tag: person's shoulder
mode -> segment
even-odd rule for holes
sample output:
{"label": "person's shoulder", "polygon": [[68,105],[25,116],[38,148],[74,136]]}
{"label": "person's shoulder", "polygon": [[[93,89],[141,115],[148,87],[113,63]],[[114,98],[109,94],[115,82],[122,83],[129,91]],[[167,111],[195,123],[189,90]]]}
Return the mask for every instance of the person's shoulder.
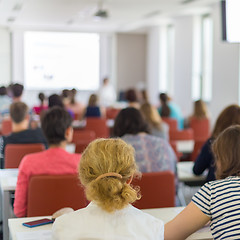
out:
{"label": "person's shoulder", "polygon": [[79,222],[77,223],[81,222],[81,219],[84,219],[83,216],[85,213],[87,208],[81,208],[81,209],[71,212],[64,214],[56,218],[54,225],[64,225],[64,227],[66,223],[69,224],[73,223],[74,222]]}
{"label": "person's shoulder", "polygon": [[34,161],[34,162],[39,161],[41,162],[43,157],[44,154],[45,156],[45,153],[46,149],[45,151],[37,152],[28,154],[24,156],[21,162],[21,163],[23,162],[25,164],[29,162]]}
{"label": "person's shoulder", "polygon": [[130,210],[129,213],[131,214],[131,218],[135,219],[136,222],[140,222],[144,224],[146,223],[149,226],[156,228],[156,226],[162,228],[164,227],[164,224],[162,220],[155,217],[136,208],[132,206],[130,206]]}

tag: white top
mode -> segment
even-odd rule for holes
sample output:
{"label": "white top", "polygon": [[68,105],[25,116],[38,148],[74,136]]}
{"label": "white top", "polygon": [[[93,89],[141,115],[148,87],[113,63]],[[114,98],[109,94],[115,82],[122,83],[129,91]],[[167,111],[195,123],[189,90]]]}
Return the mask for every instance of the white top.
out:
{"label": "white top", "polygon": [[109,213],[103,210],[95,204],[91,202],[87,207],[68,214],[66,214],[56,219],[53,226],[53,240],[78,240],[82,239],[115,240],[136,240],[134,239],[143,240],[164,240],[164,226],[163,221],[156,218],[130,205],[123,209],[116,211],[113,213]]}
{"label": "white top", "polygon": [[100,106],[108,107],[113,105],[115,103],[116,99],[116,93],[113,87],[109,84],[107,85],[103,85],[102,87],[99,91],[99,102]]}

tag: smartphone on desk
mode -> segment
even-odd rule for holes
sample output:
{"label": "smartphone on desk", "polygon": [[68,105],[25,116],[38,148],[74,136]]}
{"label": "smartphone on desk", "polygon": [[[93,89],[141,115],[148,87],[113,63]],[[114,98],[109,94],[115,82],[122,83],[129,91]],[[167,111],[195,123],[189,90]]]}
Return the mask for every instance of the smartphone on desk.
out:
{"label": "smartphone on desk", "polygon": [[22,223],[24,226],[32,228],[33,227],[35,227],[43,225],[50,224],[54,222],[54,220],[46,218],[42,219],[41,219],[33,221]]}

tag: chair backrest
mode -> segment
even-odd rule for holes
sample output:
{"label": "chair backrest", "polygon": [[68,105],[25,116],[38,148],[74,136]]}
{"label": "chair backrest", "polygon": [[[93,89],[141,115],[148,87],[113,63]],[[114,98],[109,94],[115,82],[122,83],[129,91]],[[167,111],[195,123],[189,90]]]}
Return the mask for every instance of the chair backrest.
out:
{"label": "chair backrest", "polygon": [[28,217],[37,216],[42,216],[51,215],[58,210],[65,207],[70,207],[76,210],[80,208],[86,207],[87,203],[85,196],[84,190],[79,181],[77,174],[72,174],[70,175],[36,175],[31,177],[29,183],[28,192],[27,215]]}
{"label": "chair backrest", "polygon": [[109,119],[115,119],[118,114],[120,111],[120,109],[114,108],[107,108],[106,111],[106,118]]}
{"label": "chair backrest", "polygon": [[194,140],[199,141],[205,141],[209,138],[210,134],[210,123],[209,119],[206,118],[204,119],[191,118],[190,121],[190,127],[193,129],[194,133]]}
{"label": "chair backrest", "polygon": [[169,131],[176,130],[178,129],[177,120],[173,118],[167,117],[162,117],[162,120],[167,123],[169,127]]}
{"label": "chair backrest", "polygon": [[142,178],[139,180],[134,180],[133,185],[136,186],[140,186],[140,191],[142,196],[140,200],[136,201],[133,205],[140,209],[158,208],[165,207],[174,207],[175,205],[175,193],[176,195],[175,186],[175,178],[174,174],[170,171],[165,171],[161,172],[142,173]]}
{"label": "chair backrest", "polygon": [[72,141],[75,145],[75,153],[82,153],[86,147],[87,147],[89,143],[95,139],[96,139],[96,135],[94,131],[92,130],[74,129],[73,135],[73,139]]}
{"label": "chair backrest", "polygon": [[86,125],[85,129],[87,130],[91,130],[95,132],[96,136],[96,138],[108,138],[109,136],[109,129],[107,125],[107,120],[105,118],[89,117],[87,118],[86,119]]}
{"label": "chair backrest", "polygon": [[45,146],[41,143],[36,143],[32,144],[7,144],[5,148],[4,159],[5,164],[5,168],[18,168],[21,161],[24,156],[31,153],[39,152],[45,150]]}
{"label": "chair backrest", "polygon": [[85,143],[89,143],[96,138],[96,135],[94,131],[92,130],[78,129],[74,129],[73,133],[73,137],[72,142],[73,143],[77,145],[78,144]]}
{"label": "chair backrest", "polygon": [[12,131],[12,122],[10,118],[7,118],[2,120],[2,124],[1,131],[2,135],[7,135],[11,133]]}
{"label": "chair backrest", "polygon": [[193,130],[189,128],[190,129],[178,130],[169,131],[169,135],[170,141],[185,140],[193,140],[194,136]]}

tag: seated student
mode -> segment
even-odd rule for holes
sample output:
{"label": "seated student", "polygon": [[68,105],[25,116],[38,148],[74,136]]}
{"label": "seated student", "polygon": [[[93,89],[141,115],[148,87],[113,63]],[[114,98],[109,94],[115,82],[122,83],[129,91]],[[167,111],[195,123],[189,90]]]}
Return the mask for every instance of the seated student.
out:
{"label": "seated student", "polygon": [[139,109],[140,108],[139,95],[138,91],[135,89],[128,89],[125,94],[125,98],[128,103],[129,108],[130,107],[133,107],[137,109]]}
{"label": "seated student", "polygon": [[210,221],[211,232],[214,239],[240,239],[240,226],[239,222],[240,210],[240,150],[240,125],[235,125],[228,128],[221,133],[214,142],[212,147],[213,153],[215,157],[216,173],[217,180],[206,183],[194,196],[190,204],[177,216],[165,226],[165,240],[171,239],[178,240],[185,239],[194,232],[201,228]]}
{"label": "seated student", "polygon": [[136,154],[136,162],[141,172],[171,171],[176,174],[176,181],[177,183],[176,163],[177,159],[173,150],[167,141],[163,139],[149,134],[149,130],[147,122],[144,119],[141,113],[137,108],[129,107],[120,111],[115,120],[113,132],[114,136],[120,137],[125,141],[130,144],[135,148]]}
{"label": "seated student", "polygon": [[44,114],[42,121],[42,128],[45,135],[49,144],[49,149],[41,152],[27,155],[24,157],[20,164],[18,177],[15,194],[14,208],[14,212],[17,217],[22,217],[26,216],[27,210],[27,200],[28,186],[29,180],[32,175],[51,174],[70,174],[77,173],[77,166],[79,162],[80,158],[80,154],[74,154],[68,153],[65,149],[68,142],[71,142],[73,133],[73,130],[71,126],[72,120],[71,116],[67,111],[60,107],[53,107]]}
{"label": "seated student", "polygon": [[104,108],[99,106],[98,101],[98,96],[95,94],[91,94],[89,98],[88,105],[85,110],[84,113],[84,117],[104,117],[105,115],[105,110]]}
{"label": "seated student", "polygon": [[163,121],[162,120],[157,110],[154,106],[147,102],[146,102],[141,105],[140,110],[143,115],[145,119],[148,123],[150,128],[150,131],[151,135],[155,136],[160,137],[168,141],[169,139],[169,128],[168,124]]}
{"label": "seated student", "polygon": [[46,98],[44,94],[45,93],[40,92],[38,95],[38,97],[40,101],[40,105],[36,106],[33,107],[33,109],[34,113],[40,115],[42,111],[47,110],[48,108],[47,104],[46,103]]}
{"label": "seated student", "polygon": [[8,110],[12,101],[11,102],[11,98],[7,95],[7,88],[5,86],[1,86],[0,89],[0,114],[1,114]]}
{"label": "seated student", "polygon": [[4,166],[4,156],[5,148],[7,144],[15,144],[34,143],[43,143],[47,149],[48,145],[47,142],[40,128],[34,129],[28,129],[29,125],[29,120],[30,118],[28,112],[28,108],[26,104],[22,102],[15,102],[10,105],[10,117],[12,121],[12,133],[9,135],[0,137],[0,150],[1,164],[1,168],[5,167]]}
{"label": "seated student", "polygon": [[156,239],[163,240],[164,230],[162,221],[151,216],[132,206],[131,203],[140,198],[138,190],[132,188],[130,184],[137,170],[134,155],[134,150],[131,146],[120,139],[98,139],[91,142],[83,153],[79,167],[79,177],[86,190],[86,196],[90,203],[87,207],[61,216],[56,219],[53,226],[53,240],[100,239],[98,240],[115,239],[143,239],[154,240]]}
{"label": "seated student", "polygon": [[215,171],[214,158],[211,149],[212,142],[213,142],[221,132],[231,125],[240,124],[240,107],[237,105],[231,105],[227,107],[220,113],[220,114],[217,119],[211,136],[204,144],[200,152],[195,161],[193,169],[193,173],[197,175],[201,175],[207,168],[208,170],[208,174],[206,180],[208,182],[216,179],[215,176]]}
{"label": "seated student", "polygon": [[159,94],[159,98],[161,105],[161,106],[158,110],[161,117],[168,117],[176,119],[178,123],[178,127],[179,129],[183,129],[184,125],[184,120],[180,109],[178,105],[177,105],[173,102],[171,100],[167,94],[165,93],[161,93]]}

